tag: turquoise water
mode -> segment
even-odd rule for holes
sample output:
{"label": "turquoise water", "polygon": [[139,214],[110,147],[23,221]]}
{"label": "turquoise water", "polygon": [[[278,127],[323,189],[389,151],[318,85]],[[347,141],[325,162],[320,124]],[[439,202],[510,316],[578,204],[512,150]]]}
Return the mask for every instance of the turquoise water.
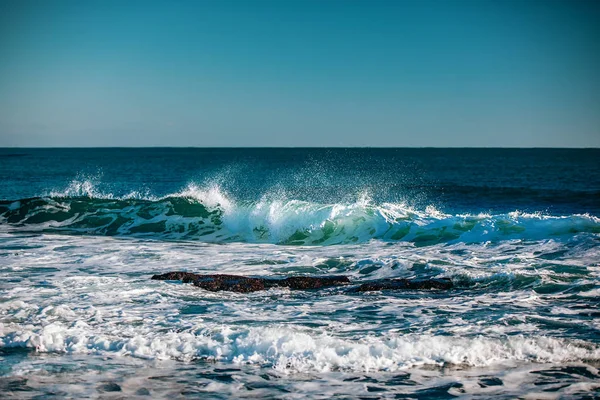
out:
{"label": "turquoise water", "polygon": [[[249,397],[286,398],[320,397],[411,398],[484,397],[597,397],[600,360],[600,150],[551,149],[0,149],[0,391],[14,397],[58,396]],[[186,284],[150,280],[151,275],[173,270],[267,276],[344,274],[356,281],[383,278],[451,278],[456,287],[448,291],[423,291],[352,293],[332,288],[321,291],[272,290],[247,294],[205,291]]]}

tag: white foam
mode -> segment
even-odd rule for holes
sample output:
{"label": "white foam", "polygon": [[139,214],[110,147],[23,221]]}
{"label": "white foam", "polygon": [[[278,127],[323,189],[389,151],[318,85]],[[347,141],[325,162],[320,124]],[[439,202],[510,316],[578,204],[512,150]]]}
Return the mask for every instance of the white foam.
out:
{"label": "white foam", "polygon": [[511,361],[562,362],[586,359],[600,360],[600,349],[588,343],[543,337],[508,336],[504,338],[431,336],[427,335],[399,335],[369,336],[356,340],[342,338],[286,326],[241,329],[231,326],[214,327],[200,332],[169,332],[165,333],[147,332],[126,329],[118,334],[95,332],[86,324],[79,321],[68,326],[57,321],[41,327],[28,326],[13,331],[5,325],[0,344],[4,347],[29,347],[41,352],[55,352],[127,355],[150,359],[173,359],[185,361],[200,359],[271,365],[277,370],[290,372],[346,370],[359,371],[391,371],[421,365],[462,364],[472,366],[487,366]]}
{"label": "white foam", "polygon": [[[0,346],[26,347],[45,352],[137,357],[146,359],[187,361],[200,358],[271,366],[285,372],[341,370],[362,371],[395,370],[413,366],[455,363],[482,367],[507,363],[556,362],[599,360],[598,346],[589,335],[599,324],[587,315],[597,294],[598,272],[596,238],[582,235],[570,241],[552,240],[531,241],[507,240],[497,244],[473,243],[440,244],[418,247],[406,242],[388,243],[381,241],[339,246],[292,246],[240,243],[212,244],[184,241],[165,241],[93,236],[55,235],[15,235],[0,233],[6,263],[0,263]],[[190,285],[151,281],[150,275],[170,270],[253,275],[344,274],[353,279],[371,279],[383,277],[448,276],[458,282],[459,277],[482,285],[459,287],[447,296],[444,292],[347,294],[336,290],[313,293],[280,290],[247,294],[206,292]],[[532,290],[543,283],[563,282],[568,291],[551,294]],[[556,325],[580,326],[569,340],[556,338]],[[586,266],[584,268],[548,269],[546,254],[555,255],[550,265]],[[525,277],[527,284],[521,289],[516,284]],[[576,308],[571,299],[581,294]],[[582,309],[579,303],[587,301],[591,306]],[[380,269],[365,273],[371,267]]]}

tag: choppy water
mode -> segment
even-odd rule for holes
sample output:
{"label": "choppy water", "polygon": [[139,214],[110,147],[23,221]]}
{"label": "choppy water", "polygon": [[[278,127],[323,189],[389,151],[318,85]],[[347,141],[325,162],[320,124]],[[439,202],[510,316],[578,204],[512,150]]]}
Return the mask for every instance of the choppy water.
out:
{"label": "choppy water", "polygon": [[[480,397],[580,398],[600,395],[600,150],[395,149],[1,149],[0,160],[0,392],[10,397],[113,395],[167,397],[377,397],[444,398],[458,395]],[[456,285],[451,291],[349,293],[335,288],[318,291],[272,290],[247,294],[207,292],[186,284],[149,280],[151,275],[172,270],[269,276],[344,274],[353,279],[450,277]]]}

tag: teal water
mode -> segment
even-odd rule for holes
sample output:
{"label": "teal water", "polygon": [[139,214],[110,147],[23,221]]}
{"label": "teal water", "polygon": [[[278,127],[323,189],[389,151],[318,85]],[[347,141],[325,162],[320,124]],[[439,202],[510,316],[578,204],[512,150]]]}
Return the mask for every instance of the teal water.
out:
{"label": "teal water", "polygon": [[[0,392],[15,398],[124,396],[189,397],[346,398],[552,397],[575,398],[598,396],[600,356],[600,151],[559,149],[0,149]],[[152,274],[173,270],[267,276],[344,274],[354,279],[451,277],[456,287],[450,291],[350,293],[334,289],[300,292],[278,289],[248,294],[206,292],[190,285],[148,280]]]}

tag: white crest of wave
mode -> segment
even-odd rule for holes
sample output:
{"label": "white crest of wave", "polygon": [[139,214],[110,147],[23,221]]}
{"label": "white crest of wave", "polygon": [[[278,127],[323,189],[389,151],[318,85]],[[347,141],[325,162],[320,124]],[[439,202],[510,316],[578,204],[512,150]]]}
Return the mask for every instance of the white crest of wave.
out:
{"label": "white crest of wave", "polygon": [[48,193],[49,197],[65,198],[68,197],[84,197],[100,199],[109,199],[122,200],[135,199],[155,201],[176,197],[192,199],[212,208],[220,207],[226,210],[233,206],[233,202],[223,190],[216,184],[211,184],[203,187],[195,183],[190,183],[182,190],[159,197],[151,194],[147,190],[143,192],[135,190],[121,196],[117,196],[110,192],[103,191],[99,188],[100,184],[99,180],[94,177],[79,179],[74,179],[64,188],[60,190],[53,190]]}
{"label": "white crest of wave", "polygon": [[367,241],[373,238],[383,237],[397,221],[411,220],[415,216],[425,216],[429,211],[418,213],[402,204],[384,204],[380,206],[375,206],[369,196],[362,192],[355,203],[341,203],[325,204],[275,197],[271,194],[266,195],[257,202],[244,202],[230,203],[223,216],[224,226],[232,233],[251,240],[279,242],[294,238],[300,240],[310,236],[309,242],[327,244],[343,242],[348,239],[355,241]]}
{"label": "white crest of wave", "polygon": [[233,209],[234,203],[220,187],[216,184],[212,184],[205,188],[194,183],[190,183],[184,189],[179,192],[162,197],[162,199],[173,197],[181,197],[195,200],[210,208],[216,208],[218,207],[226,211]]}
{"label": "white crest of wave", "polygon": [[201,359],[268,365],[283,372],[328,371],[336,370],[369,371],[393,371],[420,365],[436,365],[455,364],[473,366],[487,366],[500,363],[520,361],[537,362],[562,362],[584,360],[600,360],[600,349],[595,345],[585,342],[540,336],[536,337],[512,336],[497,338],[480,336],[476,337],[456,337],[427,335],[401,335],[367,336],[360,339],[341,338],[290,326],[262,327],[243,329],[226,326],[202,329],[198,332],[175,332],[159,333],[151,331],[138,331],[130,329],[125,332],[98,332],[83,321],[77,321],[68,327],[56,321],[43,327],[25,326],[18,330],[0,324],[0,346],[5,347],[29,347],[41,352],[60,352],[86,354],[109,354],[138,357],[148,359],[172,359],[186,361]]}

